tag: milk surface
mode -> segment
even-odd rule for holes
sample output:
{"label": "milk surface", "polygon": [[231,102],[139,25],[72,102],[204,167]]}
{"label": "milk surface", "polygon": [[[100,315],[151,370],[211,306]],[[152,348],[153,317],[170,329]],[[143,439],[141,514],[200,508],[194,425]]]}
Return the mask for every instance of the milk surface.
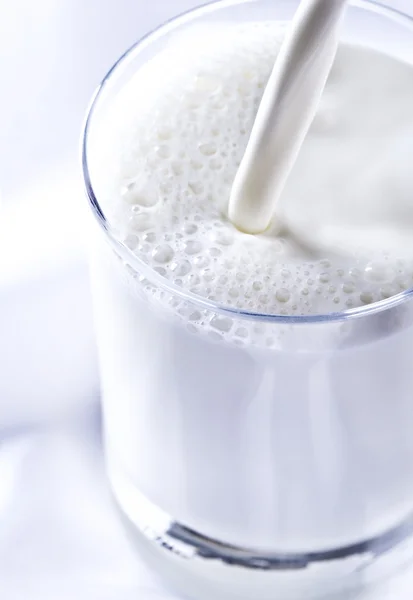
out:
{"label": "milk surface", "polygon": [[[405,305],[358,320],[319,325],[262,323],[231,313],[226,315],[184,297],[186,292],[230,308],[265,314],[306,315],[336,312],[381,300],[412,286],[413,214],[411,175],[413,72],[410,66],[367,48],[341,44],[316,115],[279,202],[278,218],[263,235],[249,236],[237,230],[227,217],[229,195],[265,86],[286,30],[283,24],[250,24],[201,27],[149,61],[123,90],[105,117],[97,147],[99,168],[93,182],[104,211],[118,237],[141,262],[97,244],[93,268],[95,306],[109,464],[111,471],[179,522],[210,537],[247,548],[276,552],[326,551],[379,536],[408,519],[413,510],[412,384],[413,329],[411,312]],[[162,282],[182,291],[182,296],[162,286]]]}
{"label": "milk surface", "polygon": [[108,168],[100,176],[110,194],[107,211],[118,227],[122,241],[138,256],[169,281],[200,296],[227,306],[263,313],[298,315],[336,312],[381,300],[409,288],[413,282],[413,228],[412,174],[409,162],[412,155],[413,123],[410,104],[413,96],[413,70],[409,65],[361,46],[341,45],[314,120],[278,203],[276,219],[263,235],[247,235],[238,231],[226,217],[231,187],[247,143],[256,112],[285,32],[280,25],[231,26],[191,37],[150,61],[124,89],[107,120],[110,133],[105,140]]}

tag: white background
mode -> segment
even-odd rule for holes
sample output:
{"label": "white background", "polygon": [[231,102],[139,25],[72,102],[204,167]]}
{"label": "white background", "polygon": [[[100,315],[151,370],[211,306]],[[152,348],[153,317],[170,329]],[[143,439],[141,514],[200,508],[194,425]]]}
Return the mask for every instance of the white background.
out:
{"label": "white background", "polygon": [[114,514],[106,487],[101,456],[98,382],[85,257],[81,239],[82,207],[86,204],[81,186],[78,159],[78,143],[84,112],[94,89],[116,58],[142,35],[171,16],[196,4],[193,0],[177,0],[166,2],[138,0],[0,0],[0,186],[3,200],[0,243],[0,596],[2,600],[53,600],[58,599],[118,600],[162,598],[162,590],[139,562]]}
{"label": "white background", "polygon": [[[83,116],[92,91],[117,57],[143,34],[171,16],[198,4],[191,0],[0,0],[0,187],[2,194],[0,253],[0,597],[5,600],[26,600],[84,598],[88,600],[117,600],[166,598],[160,586],[140,563],[125,538],[110,503],[103,473],[100,442],[98,381],[82,227],[84,202],[78,164],[78,143]],[[411,9],[411,0],[400,0],[391,4]],[[397,600],[401,597],[393,590],[387,597]]]}

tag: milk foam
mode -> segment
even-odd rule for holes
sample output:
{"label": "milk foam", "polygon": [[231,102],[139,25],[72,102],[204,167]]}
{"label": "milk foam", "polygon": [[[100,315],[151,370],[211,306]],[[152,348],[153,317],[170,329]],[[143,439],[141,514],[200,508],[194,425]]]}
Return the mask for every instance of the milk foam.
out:
{"label": "milk foam", "polygon": [[413,126],[410,107],[413,96],[413,72],[408,65],[362,47],[341,44],[318,111],[280,201],[278,218],[264,234],[253,236],[239,232],[226,217],[232,183],[245,150],[256,113],[284,35],[283,24],[250,24],[209,28],[190,37],[151,60],[122,91],[108,116],[104,144],[106,156],[100,178],[107,195],[105,210],[127,247],[166,279],[202,297],[235,308],[271,314],[298,315],[336,312],[381,300],[413,286],[413,202],[409,202],[413,185],[407,159],[411,154]]}

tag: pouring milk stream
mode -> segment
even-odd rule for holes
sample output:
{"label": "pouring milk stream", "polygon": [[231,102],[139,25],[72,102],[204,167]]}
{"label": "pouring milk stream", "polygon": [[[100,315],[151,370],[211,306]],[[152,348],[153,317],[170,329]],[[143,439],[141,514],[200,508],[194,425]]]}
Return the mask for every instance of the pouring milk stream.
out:
{"label": "pouring milk stream", "polygon": [[239,229],[248,233],[260,233],[267,228],[273,215],[276,204],[314,117],[337,51],[339,37],[338,30],[348,0],[302,0],[281,48],[263,96],[245,153],[233,185],[229,207],[229,218]]}

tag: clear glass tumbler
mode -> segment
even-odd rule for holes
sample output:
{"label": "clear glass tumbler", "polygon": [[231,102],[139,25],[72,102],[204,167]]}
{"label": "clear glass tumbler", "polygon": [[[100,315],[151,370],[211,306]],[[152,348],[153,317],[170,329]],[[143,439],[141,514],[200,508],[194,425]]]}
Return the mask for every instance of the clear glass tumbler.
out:
{"label": "clear glass tumbler", "polygon": [[[91,229],[91,271],[100,366],[108,474],[118,504],[146,558],[178,588],[192,598],[305,599],[362,597],[413,560],[413,295],[411,290],[370,306],[334,314],[300,317],[274,316],[231,309],[206,300],[173,285],[138,259],[119,239],[106,213],[107,190],[101,189],[98,146],[107,109],[135,73],[187,29],[200,23],[251,20],[290,20],[299,2],[293,0],[228,0],[207,5],[165,24],[128,50],[108,73],[92,101],[83,138],[83,170],[90,207],[95,219]],[[343,29],[343,39],[357,41],[413,63],[413,22],[408,16],[368,0],[351,2]],[[246,341],[241,332],[247,328],[255,333]]]}

